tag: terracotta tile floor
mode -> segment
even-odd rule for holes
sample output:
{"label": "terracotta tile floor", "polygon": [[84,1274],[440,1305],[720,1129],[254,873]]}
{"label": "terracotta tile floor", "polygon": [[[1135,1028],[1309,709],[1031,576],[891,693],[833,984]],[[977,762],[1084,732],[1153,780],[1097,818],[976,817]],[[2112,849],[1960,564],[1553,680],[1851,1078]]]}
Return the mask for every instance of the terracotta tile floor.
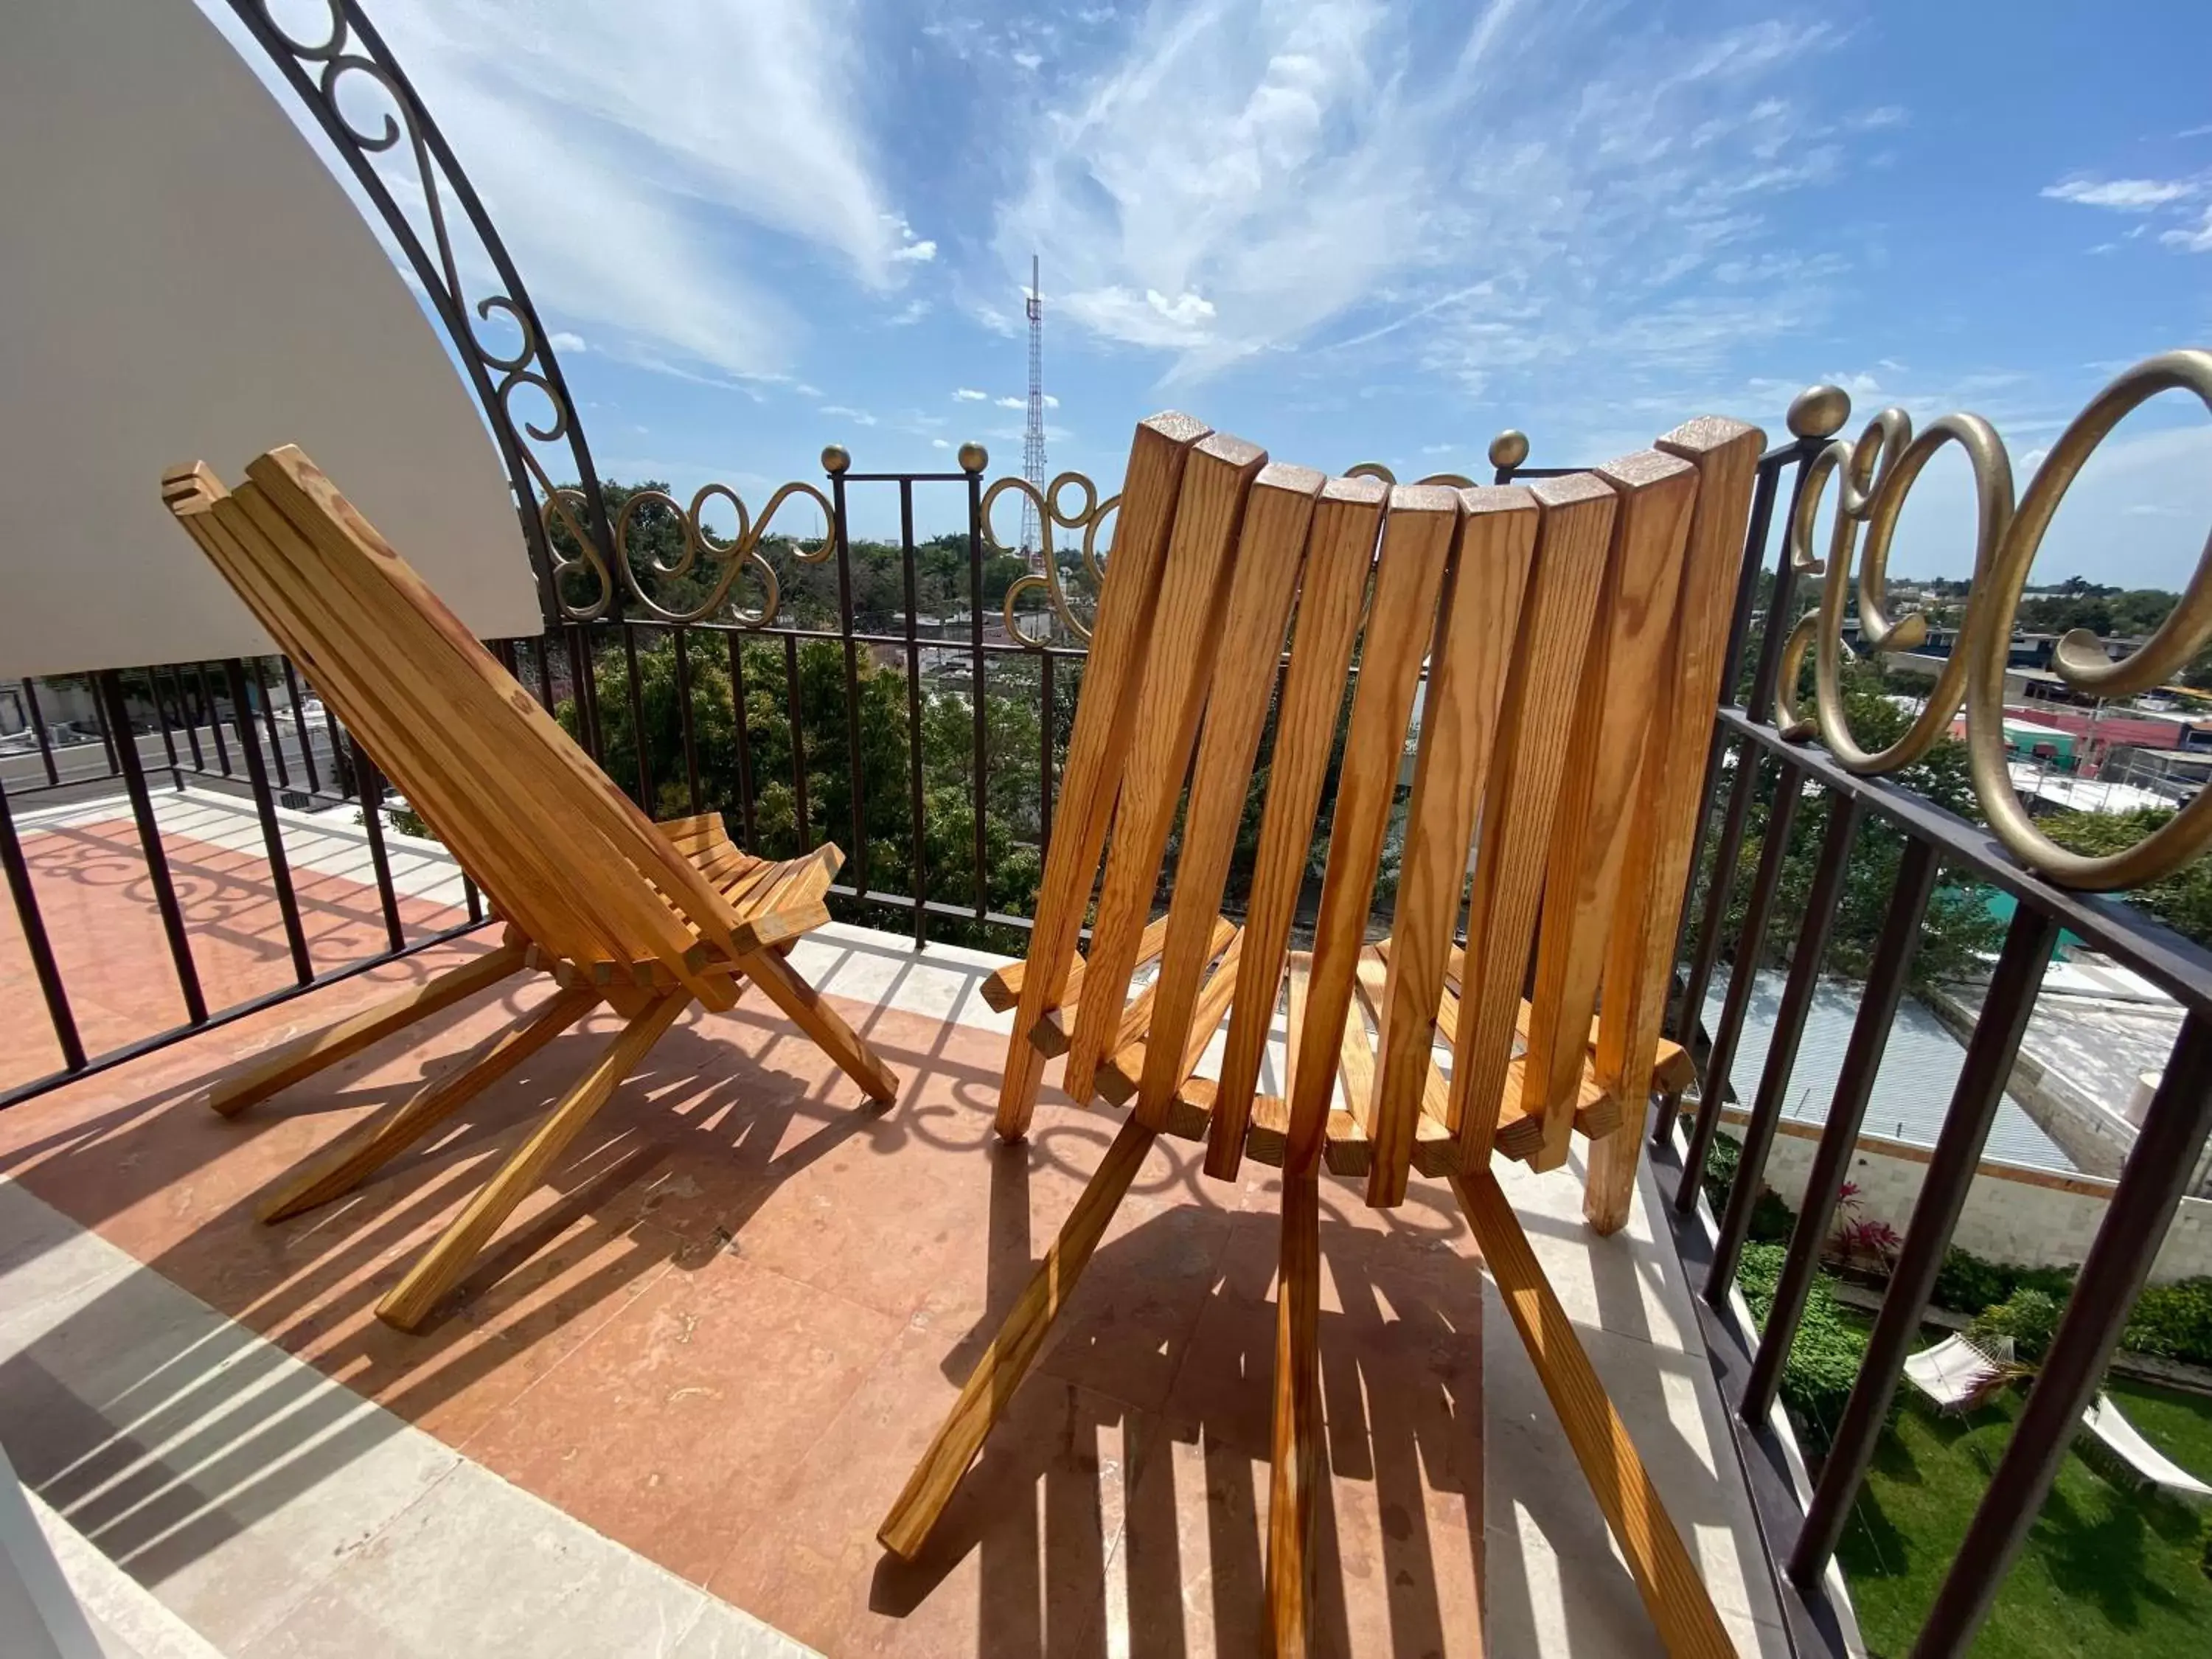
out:
{"label": "terracotta tile floor", "polygon": [[[271,1229],[252,1220],[255,1195],[283,1170],[544,994],[520,979],[416,1030],[421,1050],[382,1045],[231,1122],[203,1110],[196,1096],[242,1056],[436,971],[470,945],[389,966],[0,1115],[0,1172],[222,1312],[588,1525],[828,1653],[1254,1652],[1260,1639],[1276,1185],[1264,1169],[1229,1187],[1200,1177],[1195,1147],[1168,1143],[1145,1169],[1040,1365],[917,1564],[896,1565],[873,1541],[881,1515],[1110,1138],[1115,1121],[1048,1096],[1024,1145],[998,1146],[989,1124],[1004,1038],[987,1030],[882,1007],[842,1005],[906,1081],[896,1103],[878,1110],[774,1013],[747,1000],[726,1016],[687,1015],[511,1223],[431,1331],[406,1338],[377,1323],[369,1308],[613,1029],[611,1018],[585,1023],[464,1112],[443,1136],[344,1201]],[[1349,1187],[1324,1188],[1322,1346],[1332,1481],[1322,1506],[1319,1626],[1325,1651],[1470,1652],[1480,1648],[1482,1286],[1471,1246],[1440,1193],[1419,1186],[1401,1212],[1370,1212]],[[166,1023],[176,1002],[127,821],[29,838],[41,896],[95,1049]],[[185,843],[171,845],[214,1004],[282,983],[287,967],[264,870],[247,855]],[[52,1062],[19,941],[0,940],[2,1077],[33,1076]],[[303,880],[319,968],[381,939],[372,894],[312,873]]]}

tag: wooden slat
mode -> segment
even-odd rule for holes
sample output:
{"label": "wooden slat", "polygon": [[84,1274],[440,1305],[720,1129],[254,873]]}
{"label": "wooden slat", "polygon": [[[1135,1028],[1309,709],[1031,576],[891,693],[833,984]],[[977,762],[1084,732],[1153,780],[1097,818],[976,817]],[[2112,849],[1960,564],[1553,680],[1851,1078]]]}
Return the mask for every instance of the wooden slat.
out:
{"label": "wooden slat", "polygon": [[[1270,778],[1245,917],[1245,938],[1205,1166],[1208,1175],[1233,1178],[1246,1144],[1245,1127],[1283,978],[1286,945],[1306,862],[1389,489],[1377,480],[1335,478],[1324,486],[1309,533],[1308,550],[1269,767]],[[1292,1043],[1295,1040],[1302,988],[1293,998]]]}
{"label": "wooden slat", "polygon": [[1396,933],[1381,1012],[1377,1087],[1370,1121],[1376,1148],[1366,1196],[1370,1206],[1393,1207],[1403,1201],[1418,1120],[1433,1073],[1433,1024],[1466,878],[1476,811],[1490,767],[1508,666],[1520,642],[1516,628],[1540,516],[1535,496],[1523,488],[1480,488],[1461,492],[1459,532],[1422,710],[1422,727],[1395,908]]}
{"label": "wooden slat", "polygon": [[1451,1030],[1455,1060],[1448,1121],[1461,1136],[1462,1168],[1485,1168],[1495,1133],[1537,913],[1557,793],[1567,762],[1566,735],[1616,507],[1612,491],[1587,473],[1540,481],[1531,489],[1542,515],[1504,697],[1498,749],[1486,792],[1467,931],[1474,983],[1463,988],[1459,1018]]}
{"label": "wooden slat", "polygon": [[1313,1169],[1321,1152],[1336,1054],[1346,1017],[1423,655],[1434,634],[1437,603],[1460,511],[1456,493],[1438,486],[1394,486],[1391,494],[1331,826],[1298,1068],[1289,1081],[1291,1172]]}
{"label": "wooden slat", "polygon": [[553,1162],[691,1001],[689,992],[680,988],[661,996],[630,1023],[454,1221],[375,1308],[377,1317],[405,1331],[416,1328],[516,1206],[538,1183]]}
{"label": "wooden slat", "polygon": [[[988,1007],[1004,1013],[1017,1007],[1028,971],[1026,959],[1005,965],[983,980],[980,994]],[[1169,919],[1164,915],[1147,927],[1139,942],[1136,964],[1140,967],[1157,957],[1164,948]],[[1085,959],[1079,954],[1071,964],[1054,1006],[1063,1007],[1078,1000],[1085,970]]]}
{"label": "wooden slat", "polygon": [[[1158,981],[1154,980],[1143,987],[1125,1004],[1113,1036],[1111,1048],[1115,1056],[1145,1041],[1152,1026]],[[1043,1057],[1050,1059],[1067,1053],[1071,1032],[1080,1004],[1072,1002],[1045,1012],[1032,1032],[1030,1040]],[[1208,939],[1208,960],[1224,951],[1239,935],[1235,923],[1217,916]],[[1108,1096],[1116,1104],[1125,1103],[1128,1095]]]}
{"label": "wooden slat", "polygon": [[1322,1474],[1321,1443],[1322,1422],[1318,1347],[1320,1262],[1317,1178],[1310,1175],[1285,1179],[1278,1294],[1267,1574],[1269,1620],[1273,1653],[1282,1659],[1308,1652],[1308,1605],[1311,1591],[1314,1494]]}
{"label": "wooden slat", "polygon": [[1613,916],[1634,784],[1673,632],[1683,551],[1696,490],[1696,471],[1682,459],[1645,450],[1596,470],[1620,497],[1606,579],[1580,684],[1569,750],[1577,758],[1563,785],[1549,855],[1528,1052],[1529,1104],[1541,1101],[1546,1139],[1535,1168],[1554,1168],[1568,1158],[1574,1095],[1582,1076]]}
{"label": "wooden slat", "polygon": [[1060,1086],[1079,1104],[1090,1100],[1098,1063],[1115,1051],[1108,1044],[1133,969],[1138,940],[1146,923],[1204,702],[1210,653],[1220,632],[1243,509],[1253,480],[1267,461],[1263,450],[1218,432],[1194,446],[1186,466],[1163,581],[1165,595],[1153,620],[1147,663],[1086,958],[1086,994],[1077,1007]]}
{"label": "wooden slat", "polygon": [[[1688,1082],[1687,1055],[1659,1039],[1697,823],[1711,708],[1717,705],[1727,629],[1743,555],[1746,522],[1765,434],[1740,422],[1711,416],[1684,425],[1657,441],[1656,448],[1692,464],[1699,479],[1682,566],[1674,636],[1649,738],[1602,981],[1595,1065],[1599,1083],[1622,1102],[1632,1127],[1640,1128],[1641,1108],[1654,1085],[1676,1093]],[[1632,1132],[1592,1147],[1586,1178],[1585,1216],[1601,1235],[1617,1231],[1628,1218],[1642,1135]]]}
{"label": "wooden slat", "polygon": [[210,1089],[207,1103],[217,1112],[228,1117],[398,1031],[523,970],[524,950],[508,945],[472,958],[423,982],[322,1030],[297,1037],[263,1054],[245,1071]]}
{"label": "wooden slat", "polygon": [[1188,451],[1209,429],[1187,416],[1167,414],[1139,423],[1133,442],[1118,509],[1109,574],[1102,587],[1035,915],[1024,980],[1003,1073],[994,1127],[1003,1139],[1020,1139],[1030,1121],[1044,1057],[1022,1038],[1048,1007],[1058,1006],[1089,903],[1109,820],[1128,753],[1173,520]]}
{"label": "wooden slat", "polygon": [[858,1085],[879,1103],[889,1104],[896,1099],[900,1086],[898,1077],[850,1028],[817,990],[792,969],[778,950],[770,946],[739,957],[737,968]]}
{"label": "wooden slat", "polygon": [[917,1554],[988,1432],[1009,1404],[1156,1138],[1132,1116],[1121,1128],[1032,1278],[981,1360],[879,1528],[878,1540],[895,1554],[909,1561]]}
{"label": "wooden slat", "polygon": [[[1154,1024],[1163,1037],[1192,1026],[1192,1015],[1207,962],[1212,926],[1224,891],[1315,507],[1326,477],[1310,469],[1274,463],[1258,474],[1249,493],[1219,635],[1206,642],[1211,683],[1182,827],[1165,945],[1157,982]],[[1176,1088],[1185,1043],[1162,1040],[1151,1042],[1134,1110],[1149,1127],[1164,1128]]]}
{"label": "wooden slat", "polygon": [[446,1120],[493,1082],[538,1052],[595,1006],[601,999],[595,988],[564,989],[535,1010],[526,1020],[495,1034],[459,1066],[428,1079],[415,1094],[371,1116],[289,1174],[262,1202],[258,1214],[270,1224],[318,1206],[354,1189],[362,1180]]}
{"label": "wooden slat", "polygon": [[1452,1184],[1487,1266],[1662,1639],[1673,1659],[1719,1659],[1735,1651],[1707,1591],[1699,1569],[1668,1516],[1618,1412],[1614,1408],[1500,1187],[1486,1168],[1452,1176]]}

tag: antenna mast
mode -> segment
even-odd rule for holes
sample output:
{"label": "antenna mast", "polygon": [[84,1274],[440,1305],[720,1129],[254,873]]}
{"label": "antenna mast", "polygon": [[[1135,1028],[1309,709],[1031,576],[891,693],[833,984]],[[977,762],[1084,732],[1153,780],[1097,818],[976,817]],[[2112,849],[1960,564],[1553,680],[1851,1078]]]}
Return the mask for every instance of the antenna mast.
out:
{"label": "antenna mast", "polygon": [[[1042,368],[1042,309],[1038,258],[1033,253],[1031,288],[1025,304],[1029,329],[1029,379],[1023,469],[1024,478],[1042,498],[1047,485]],[[1040,519],[1034,501],[1024,497],[1020,548],[1032,570],[1041,568],[1042,561]]]}

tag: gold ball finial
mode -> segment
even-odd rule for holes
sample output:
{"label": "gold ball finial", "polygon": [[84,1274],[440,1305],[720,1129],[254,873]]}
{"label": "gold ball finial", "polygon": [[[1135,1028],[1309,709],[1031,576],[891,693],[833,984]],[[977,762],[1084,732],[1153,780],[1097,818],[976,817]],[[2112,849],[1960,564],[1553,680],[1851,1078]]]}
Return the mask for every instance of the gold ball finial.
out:
{"label": "gold ball finial", "polygon": [[1518,468],[1526,462],[1530,450],[1530,442],[1524,432],[1516,428],[1506,428],[1494,437],[1488,447],[1487,456],[1493,467],[1508,471]]}
{"label": "gold ball finial", "polygon": [[833,476],[842,475],[848,471],[851,464],[851,459],[846,448],[842,445],[831,444],[824,447],[821,453],[821,462],[824,471]]}
{"label": "gold ball finial", "polygon": [[1798,438],[1819,440],[1833,436],[1848,422],[1852,409],[1850,397],[1841,387],[1830,384],[1818,384],[1806,387],[1791,402],[1786,417],[1789,430]]}
{"label": "gold ball finial", "polygon": [[969,441],[961,445],[957,452],[957,462],[962,470],[971,474],[982,472],[989,464],[988,450],[980,443]]}

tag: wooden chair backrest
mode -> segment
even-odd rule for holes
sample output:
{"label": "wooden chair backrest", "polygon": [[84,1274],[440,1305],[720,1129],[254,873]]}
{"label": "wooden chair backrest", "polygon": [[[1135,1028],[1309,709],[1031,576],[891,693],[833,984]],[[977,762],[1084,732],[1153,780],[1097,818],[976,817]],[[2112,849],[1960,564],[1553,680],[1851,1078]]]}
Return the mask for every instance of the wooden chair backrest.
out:
{"label": "wooden chair backrest", "polygon": [[[1565,1161],[1577,1109],[1596,1095],[1640,1106],[1648,1093],[1760,434],[1734,421],[1698,420],[1621,461],[1526,487],[1391,486],[1273,463],[1252,446],[1170,416],[1139,426],[1092,644],[1025,984],[1024,1014],[1059,1006],[1069,981],[1075,930],[1096,883],[1096,916],[1066,1039],[1067,1092],[1087,1100],[1105,1069],[1130,1063],[1129,1034],[1148,1030],[1132,1109],[1147,1127],[1167,1129],[1206,1086],[1191,1073],[1227,1010],[1228,1032],[1206,1127],[1208,1172],[1231,1175],[1259,1117],[1280,1138],[1286,1170],[1309,1171],[1339,1133],[1369,1143],[1369,1202],[1401,1202],[1409,1169],[1483,1169],[1502,1131],[1540,1169]],[[1357,659],[1310,959],[1292,969],[1285,1097],[1258,1097],[1261,1061],[1291,957],[1288,942],[1354,653]],[[1282,683],[1253,881],[1241,931],[1218,917],[1279,669]],[[1426,674],[1391,938],[1379,949],[1367,937],[1414,703]],[[1182,834],[1166,917],[1147,925],[1179,802]],[[1158,942],[1158,978],[1130,1003],[1134,966]],[[1448,1079],[1435,1061],[1439,1033],[1453,1054]],[[1454,943],[1466,894],[1466,947]]]}
{"label": "wooden chair backrest", "polygon": [[730,909],[691,865],[508,673],[302,452],[288,445],[250,463],[246,483],[228,492],[203,464],[173,471],[163,478],[164,501],[235,591],[507,921],[550,954],[581,964],[659,963],[715,1006],[729,994],[698,973],[710,947],[734,955]]}

